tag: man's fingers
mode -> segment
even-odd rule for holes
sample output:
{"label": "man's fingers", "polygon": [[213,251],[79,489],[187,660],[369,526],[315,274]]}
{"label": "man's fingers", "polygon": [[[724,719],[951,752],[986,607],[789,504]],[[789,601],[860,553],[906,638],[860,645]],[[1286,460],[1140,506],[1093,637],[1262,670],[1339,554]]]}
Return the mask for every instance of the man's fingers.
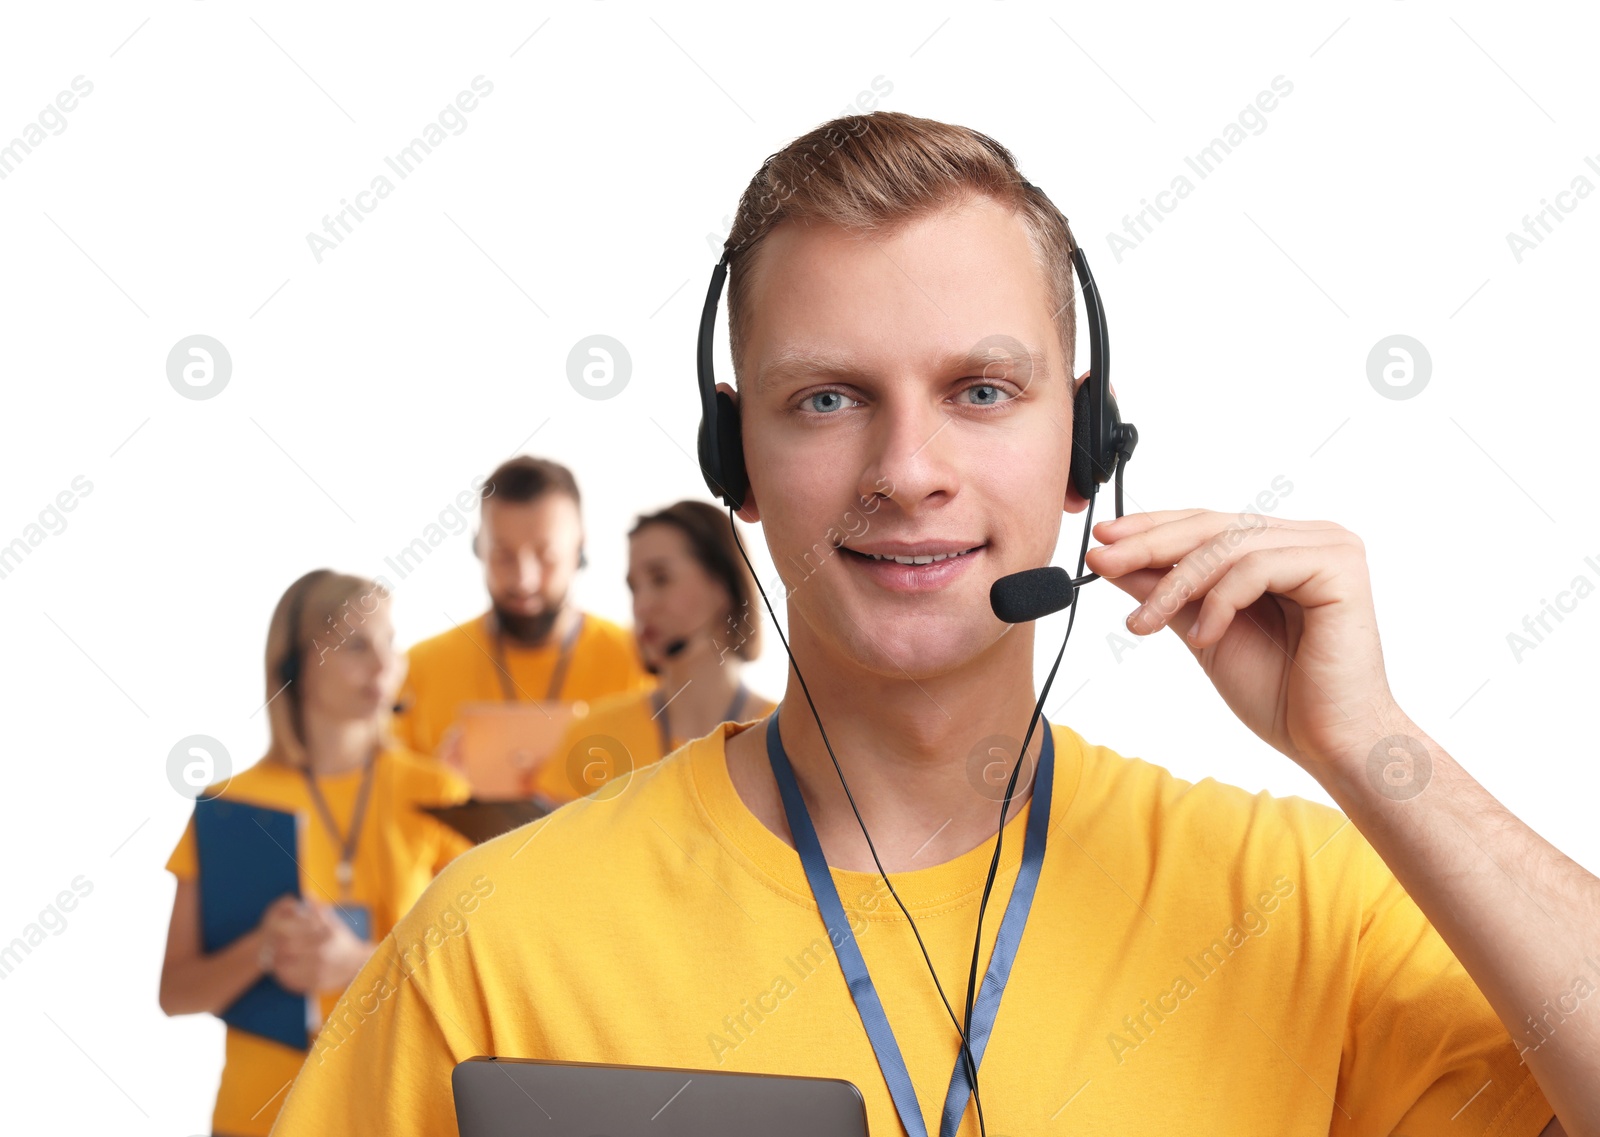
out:
{"label": "man's fingers", "polygon": [[1085,564],[1101,575],[1119,574],[1140,568],[1176,566],[1185,562],[1217,564],[1235,558],[1248,548],[1294,544],[1314,546],[1356,542],[1355,536],[1341,526],[1304,523],[1257,522],[1249,524],[1229,523],[1229,515],[1201,513],[1132,533],[1115,535],[1113,542],[1089,550]]}

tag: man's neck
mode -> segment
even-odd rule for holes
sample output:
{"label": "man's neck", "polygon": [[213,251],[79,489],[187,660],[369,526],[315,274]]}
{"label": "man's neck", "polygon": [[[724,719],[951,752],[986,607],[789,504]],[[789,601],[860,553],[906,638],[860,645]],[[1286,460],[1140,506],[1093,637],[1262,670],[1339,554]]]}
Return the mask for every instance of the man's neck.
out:
{"label": "man's neck", "polygon": [[[1032,627],[1020,624],[961,669],[934,677],[881,676],[844,665],[828,666],[814,646],[797,637],[794,645],[830,744],[886,872],[925,868],[951,860],[995,836],[1005,783],[1017,759],[1037,697],[1032,684]],[[780,717],[780,735],[829,865],[855,871],[877,870],[804,693],[792,670]],[[728,746],[728,770],[743,801],[771,831],[793,845],[766,752],[766,722],[735,737]],[[1029,797],[1045,728],[1042,714],[1015,787],[1008,821]]]}

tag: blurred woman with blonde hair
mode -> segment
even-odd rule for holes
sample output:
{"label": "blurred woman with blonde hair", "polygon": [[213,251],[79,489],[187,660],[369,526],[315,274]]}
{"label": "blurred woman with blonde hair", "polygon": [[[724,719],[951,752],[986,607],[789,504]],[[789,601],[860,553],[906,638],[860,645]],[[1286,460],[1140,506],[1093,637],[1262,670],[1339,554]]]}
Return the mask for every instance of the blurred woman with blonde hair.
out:
{"label": "blurred woman with blonde hair", "polygon": [[[470,790],[458,775],[395,744],[389,728],[395,697],[405,675],[405,657],[394,648],[388,589],[364,578],[318,569],[299,578],[280,598],[269,623],[265,664],[270,744],[262,760],[201,795],[304,815],[297,861],[300,896],[282,895],[265,909],[256,928],[216,951],[203,950],[200,893],[201,865],[192,818],[166,865],[178,880],[160,983],[159,1002],[166,1014],[222,1013],[266,975],[291,992],[312,997],[314,1029],[328,1014],[375,947],[446,864],[471,844],[418,807],[466,801]],[[224,1068],[213,1117],[213,1134],[266,1135],[307,1051],[228,1025]]]}

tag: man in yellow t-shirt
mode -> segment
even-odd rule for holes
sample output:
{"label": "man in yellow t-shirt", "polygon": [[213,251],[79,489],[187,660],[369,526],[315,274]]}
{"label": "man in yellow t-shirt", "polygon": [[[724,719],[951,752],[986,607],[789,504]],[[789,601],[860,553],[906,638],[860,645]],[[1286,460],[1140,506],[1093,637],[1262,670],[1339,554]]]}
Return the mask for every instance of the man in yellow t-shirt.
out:
{"label": "man in yellow t-shirt", "polygon": [[[1474,1133],[1534,1134],[1551,1113],[1481,994],[1358,832],[1327,806],[1175,778],[1159,767],[1088,744],[1058,724],[1049,855],[979,1079],[989,1133]],[[895,1113],[794,850],[751,811],[730,775],[726,739],[765,733],[759,724],[728,724],[627,780],[471,851],[448,867],[351,986],[314,1046],[275,1133],[453,1134],[453,1065],[477,1054],[846,1078],[863,1091],[873,1134],[898,1133]],[[956,1054],[956,1041],[902,915],[873,872],[835,870],[832,874],[932,1125]],[[892,876],[953,1002],[963,989],[977,906],[994,839],[941,863],[926,853]],[[1003,900],[1017,875],[1028,805],[1008,823],[995,894]],[[984,925],[986,957],[999,922],[992,910]],[[784,722],[804,704],[783,703]]]}
{"label": "man in yellow t-shirt", "polygon": [[627,628],[576,607],[569,590],[583,559],[583,532],[577,483],[568,468],[548,460],[519,455],[498,467],[482,487],[481,525],[473,539],[491,602],[489,611],[413,646],[408,653],[409,670],[394,723],[395,735],[419,753],[436,756],[463,703],[479,701],[586,701],[614,693],[653,688]]}
{"label": "man in yellow t-shirt", "polygon": [[[1314,776],[1343,810],[1202,781],[1195,785],[1041,720],[1033,731],[1035,623],[995,617],[990,585],[1051,560],[1065,512],[1083,512],[1108,470],[1095,438],[1088,488],[1075,465],[1071,237],[1062,218],[994,140],[957,126],[884,111],[820,126],[765,162],[746,191],[729,238],[731,346],[746,483],[723,488],[744,521],[759,522],[785,587],[793,664],[784,700],[764,724],[730,724],[454,861],[372,957],[333,1014],[289,1095],[275,1132],[414,1135],[452,1132],[451,1069],[477,1055],[845,1078],[861,1090],[872,1134],[939,1133],[948,1095],[959,1137],[987,1133],[1549,1134],[1600,1128],[1600,1020],[1575,988],[1600,937],[1600,884],[1506,810],[1400,708],[1386,681],[1363,548],[1338,525],[1278,520],[1269,528],[1203,509],[1139,514],[1100,524],[1089,567],[1143,604],[1127,623],[1141,636],[1171,625],[1241,723]],[[1010,899],[1033,891],[1028,913],[992,1023],[973,1044],[979,1092],[951,1093],[975,930],[987,970]],[[977,917],[1000,817],[995,754],[1018,774],[987,920]],[[856,1007],[844,973],[853,939],[884,1007],[882,1023]],[[909,1090],[868,1035],[886,1029],[898,1040]]]}

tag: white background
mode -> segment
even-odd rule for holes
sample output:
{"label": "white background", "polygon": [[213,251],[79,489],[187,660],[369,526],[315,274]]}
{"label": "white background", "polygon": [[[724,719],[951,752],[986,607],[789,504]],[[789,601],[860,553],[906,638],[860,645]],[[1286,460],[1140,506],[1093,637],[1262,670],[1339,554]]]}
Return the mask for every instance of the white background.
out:
{"label": "white background", "polygon": [[[80,873],[94,890],[0,985],[0,1061],[9,1100],[82,1132],[205,1133],[222,1053],[220,1023],[162,1016],[155,995],[173,884],[161,867],[190,809],[166,780],[167,751],[184,735],[212,734],[244,765],[264,747],[262,654],[270,607],[293,578],[318,565],[375,575],[476,477],[520,449],[565,460],[580,475],[591,537],[580,599],[590,609],[627,622],[624,532],[636,512],[706,492],[689,452],[698,420],[690,344],[723,224],[761,159],[887,80],[880,107],[961,123],[995,135],[1071,218],[1104,293],[1120,403],[1142,433],[1127,508],[1241,508],[1282,474],[1294,487],[1274,513],[1339,521],[1366,540],[1390,679],[1404,708],[1526,822],[1589,868],[1600,867],[1592,724],[1600,598],[1589,598],[1518,662],[1506,637],[1581,573],[1600,586],[1600,531],[1595,514],[1595,266],[1600,195],[1585,199],[1519,264],[1505,237],[1600,157],[1591,12],[1576,4],[1132,5],[708,5],[239,6],[188,0],[163,4],[8,5],[0,29],[0,141],[14,137],[81,74],[94,89],[0,184],[5,419],[0,545],[17,536],[79,474],[93,490],[0,586],[9,753],[0,942],[9,942]],[[1119,661],[1107,641],[1134,603],[1105,584],[1089,589],[1048,712],[1088,737],[1186,776],[1328,801],[1315,781],[1237,724],[1173,635],[1142,642]],[[477,564],[458,535],[397,586],[396,619],[405,645],[482,610]],[[606,402],[584,398],[566,380],[568,350],[593,332],[618,337],[633,357],[629,386]],[[234,369],[220,396],[197,402],[167,383],[168,350],[195,332],[225,343]],[[1427,345],[1433,377],[1416,398],[1384,398],[1367,380],[1369,349],[1394,332]],[[407,180],[383,165],[480,74],[495,87]],[[1281,74],[1294,89],[1206,180],[1184,165]],[[396,190],[318,264],[305,235],[386,171]],[[1196,186],[1137,248],[1117,258],[1105,237],[1181,173]],[[784,664],[772,635],[751,683],[779,696]],[[1038,635],[1041,681],[1065,623],[1054,616]],[[1075,553],[1079,527],[1068,518],[1057,563]]]}

